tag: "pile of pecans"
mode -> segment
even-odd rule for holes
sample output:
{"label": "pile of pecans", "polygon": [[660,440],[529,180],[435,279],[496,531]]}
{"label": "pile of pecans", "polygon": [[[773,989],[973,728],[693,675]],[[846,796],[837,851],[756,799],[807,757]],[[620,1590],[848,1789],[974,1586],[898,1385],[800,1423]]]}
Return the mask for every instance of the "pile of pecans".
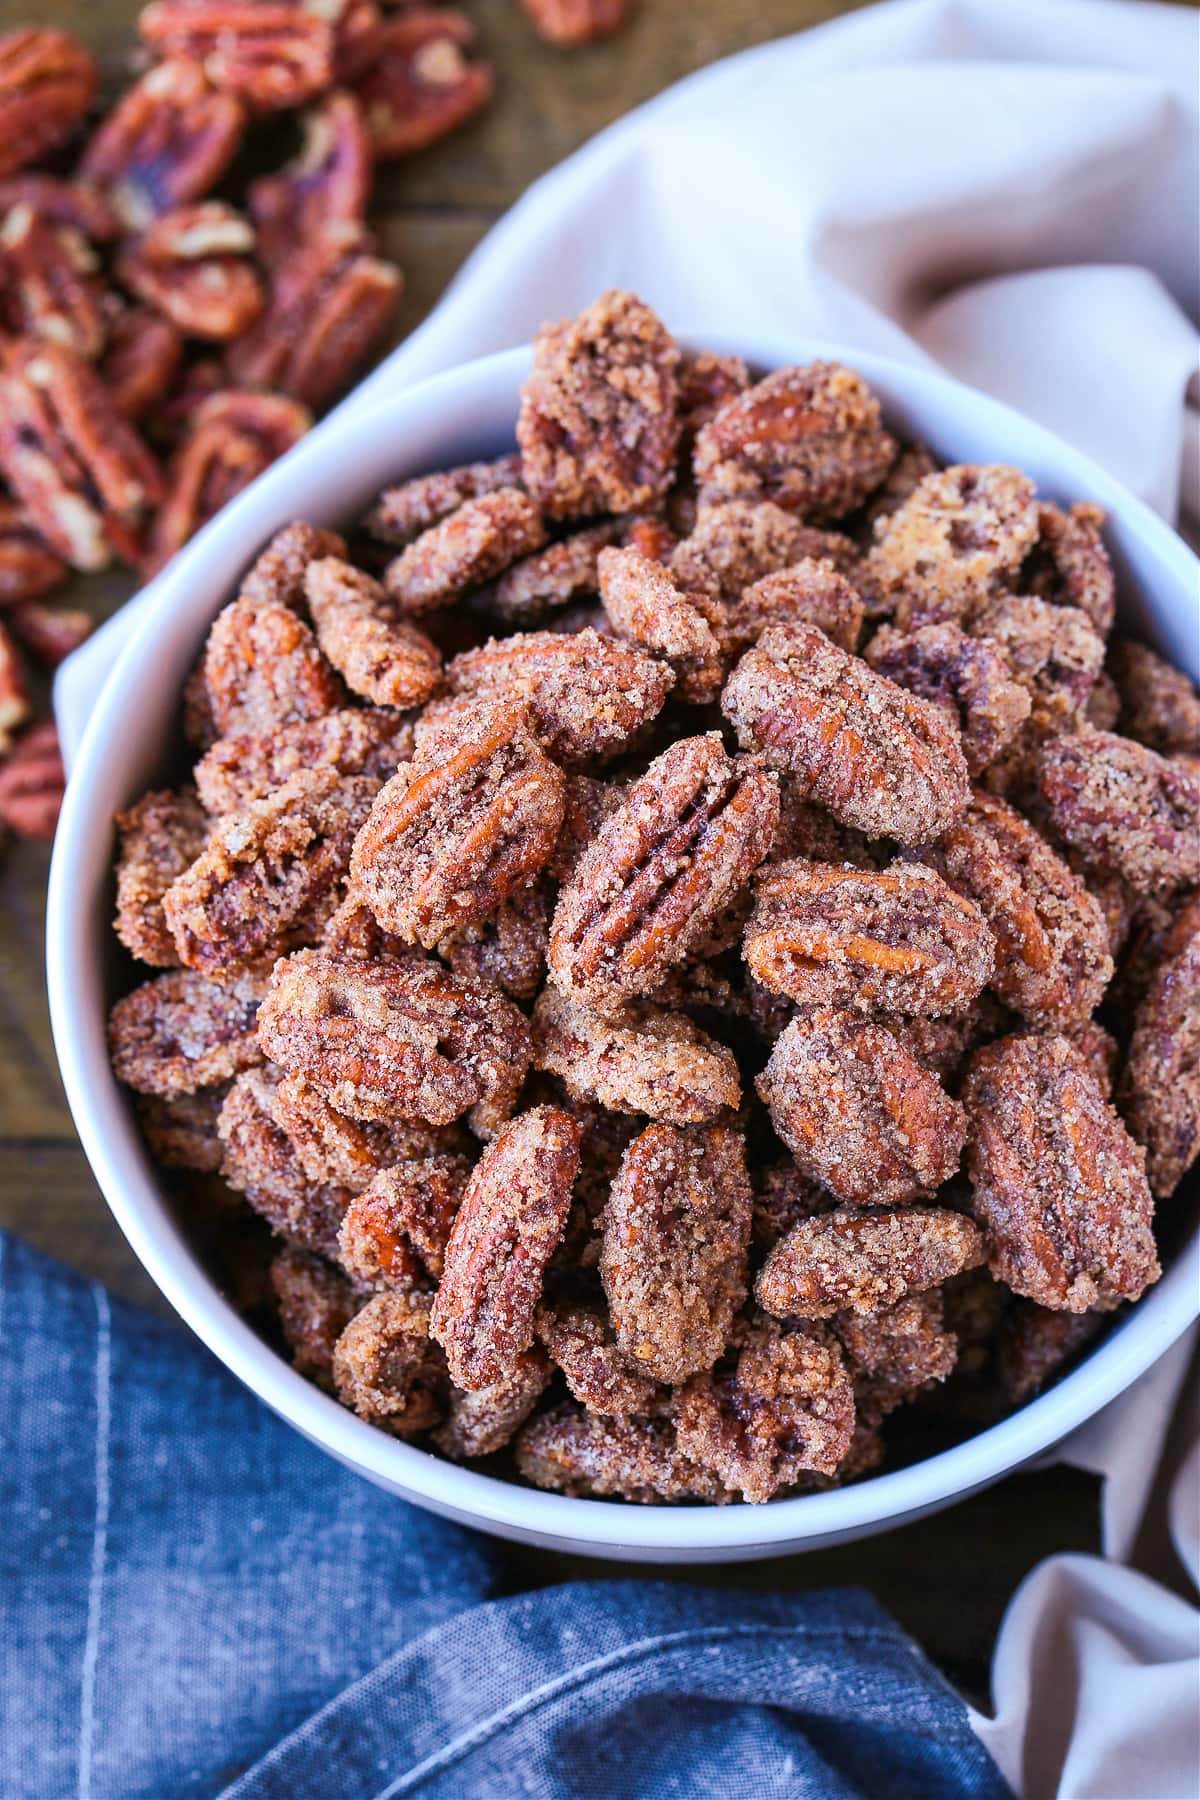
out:
{"label": "pile of pecans", "polygon": [[1154,1199],[1170,1200],[1200,1145],[1200,698],[1147,647],[1111,636],[1116,596],[1098,508],[1042,501],[1010,466],[951,466],[891,437],[861,377],[824,361],[755,379],[737,357],[684,353],[645,304],[616,291],[538,336],[512,455],[412,479],[378,496],[356,547],[305,523],[279,533],[217,617],[184,697],[184,732],[198,760],[188,786],[149,793],[119,818],[117,936],[155,974],[112,1008],[110,1050],[162,1166],[220,1178],[226,1223],[252,1209],[281,1241],[269,1269],[276,1324],[299,1369],[380,1428],[567,1493],[652,1501],[761,1501],[859,1477],[883,1462],[885,1420],[912,1401],[971,1428],[1027,1400],[1159,1276]]}
{"label": "pile of pecans", "polygon": [[[91,630],[88,612],[44,603],[73,571],[98,572],[118,558],[146,578],[298,438],[384,344],[402,288],[401,270],[377,256],[366,221],[375,165],[420,151],[477,114],[492,95],[491,71],[472,55],[473,27],[458,11],[423,5],[385,14],[377,0],[152,0],[138,20],[147,71],[96,121],[99,72],[92,56],[64,30],[30,26],[0,39],[0,479],[0,822],[24,837],[52,837],[64,780],[52,724],[36,724],[25,659],[54,668]],[[238,206],[216,197],[261,122],[297,110],[302,145],[284,168],[245,183]],[[582,44],[623,24],[626,0],[529,0],[528,11],[553,42]]]}

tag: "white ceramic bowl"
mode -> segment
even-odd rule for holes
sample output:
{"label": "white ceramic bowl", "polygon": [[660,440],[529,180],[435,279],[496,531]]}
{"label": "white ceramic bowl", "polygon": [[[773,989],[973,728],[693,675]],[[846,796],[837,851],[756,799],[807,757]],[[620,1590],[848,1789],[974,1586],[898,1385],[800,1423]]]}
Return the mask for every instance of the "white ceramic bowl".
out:
{"label": "white ceramic bowl", "polygon": [[[952,1449],[844,1489],[755,1507],[640,1507],[533,1491],[451,1463],[371,1428],[299,1376],[255,1334],[218,1292],[181,1229],[145,1152],[127,1097],[110,1074],[104,1025],[117,964],[112,934],[112,815],[170,767],[180,688],[213,617],[256,552],[276,529],[297,517],[333,526],[354,518],[384,485],[410,475],[497,452],[510,445],[527,349],[473,362],[360,415],[345,409],[260,479],[183,553],[164,576],[158,600],[111,672],[78,753],[57,836],[48,895],[48,972],[53,1029],[68,1099],[95,1176],[133,1249],[173,1306],[211,1350],[269,1406],[315,1443],[380,1486],[445,1516],[513,1539],[612,1559],[693,1562],[748,1559],[861,1536],[945,1506],[1044,1451],[1129,1385],[1174,1341],[1196,1314],[1200,1292],[1200,1235],[1194,1229],[1162,1280],[1069,1376],[1014,1415]],[[1125,618],[1196,677],[1198,564],[1162,521],[1081,455],[1003,405],[935,374],[813,341],[728,343],[717,347],[739,351],[761,370],[832,354],[860,369],[877,392],[894,429],[926,441],[946,461],[1008,461],[1030,472],[1042,494],[1059,500],[1096,499],[1107,508]]]}

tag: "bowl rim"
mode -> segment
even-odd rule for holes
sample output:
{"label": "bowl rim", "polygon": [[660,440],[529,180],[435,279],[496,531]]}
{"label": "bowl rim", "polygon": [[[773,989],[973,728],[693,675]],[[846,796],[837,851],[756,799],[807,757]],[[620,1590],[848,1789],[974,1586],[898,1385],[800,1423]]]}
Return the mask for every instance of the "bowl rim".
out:
{"label": "bowl rim", "polygon": [[[101,777],[105,747],[130,717],[125,691],[150,679],[157,640],[221,556],[221,545],[250,518],[284,501],[299,468],[312,475],[359,435],[413,411],[499,385],[515,399],[531,353],[523,346],[466,362],[359,410],[345,404],[206,527],[159,578],[157,596],[109,671],[80,742],[54,847],[47,898],[47,978],[53,1036],[70,1110],[93,1173],[124,1235],[161,1292],[205,1345],[269,1407],[323,1449],[395,1493],[459,1521],[507,1536],[614,1557],[763,1555],[868,1533],[945,1505],[995,1480],[1059,1442],[1117,1396],[1158,1359],[1200,1313],[1200,1227],[1193,1231],[1163,1278],[1074,1370],[1023,1408],[947,1450],[841,1488],[757,1506],[634,1506],[620,1501],[576,1498],[511,1483],[398,1440],[361,1420],[297,1373],[241,1318],[213,1283],[168,1210],[145,1155],[131,1157],[103,1125],[104,1104],[123,1094],[106,1064],[98,1089],[77,972],[91,953],[91,908],[74,905],[94,863],[93,790]],[[1184,593],[1200,579],[1200,562],[1162,519],[1090,459],[1026,416],[938,370],[809,336],[746,340],[704,332],[703,343],[768,369],[821,356],[848,362],[873,386],[918,390],[914,410],[931,397],[1029,438],[1040,459],[1069,467],[1071,487],[1106,506]],[[210,618],[230,589],[225,576],[215,586]]]}

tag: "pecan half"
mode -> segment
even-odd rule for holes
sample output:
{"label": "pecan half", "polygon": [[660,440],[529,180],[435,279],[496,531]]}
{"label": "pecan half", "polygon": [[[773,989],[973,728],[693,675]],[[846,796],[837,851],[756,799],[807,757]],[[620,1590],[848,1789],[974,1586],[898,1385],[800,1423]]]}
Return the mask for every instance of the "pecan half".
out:
{"label": "pecan half", "polygon": [[654,1381],[631,1366],[622,1355],[603,1310],[583,1303],[539,1307],[535,1320],[536,1333],[563,1374],[571,1395],[591,1411],[610,1418],[651,1413],[659,1407],[660,1389]]}
{"label": "pecan half", "polygon": [[816,523],[841,517],[860,504],[885,475],[896,454],[896,444],[883,427],[878,402],[857,373],[839,364],[819,361],[805,366],[779,370],[727,401],[697,436],[693,463],[702,498],[767,500]]}
{"label": "pecan half", "polygon": [[548,548],[514,563],[499,579],[490,603],[493,611],[506,621],[517,625],[537,622],[548,614],[596,594],[599,588],[598,560],[601,552],[620,538],[622,526],[614,521],[576,531]]}
{"label": "pecan half", "polygon": [[139,237],[127,243],[116,259],[115,274],[126,290],[164,315],[186,335],[224,343],[242,336],[262,312],[265,302],[262,281],[249,258],[255,247],[255,232],[247,219],[223,201],[205,201],[175,208],[158,216]]}
{"label": "pecan half", "polygon": [[1030,692],[1012,673],[1003,649],[989,639],[970,637],[952,622],[925,625],[905,634],[885,625],[878,630],[863,653],[870,666],[896,684],[941,706],[958,728],[969,773],[976,777],[1011,743],[1032,709]]}
{"label": "pecan half", "polygon": [[435,739],[381,789],[355,845],[350,871],[356,895],[370,907],[380,924],[405,940],[432,948],[451,931],[484,919],[509,895],[528,882],[550,857],[562,822],[564,777],[528,733],[526,709],[502,704],[477,709],[456,737]]}
{"label": "pecan half", "polygon": [[340,1261],[357,1283],[368,1288],[408,1290],[431,1285],[442,1275],[446,1246],[472,1168],[467,1158],[449,1152],[431,1151],[423,1156],[414,1155],[376,1174],[368,1187],[352,1199],[339,1232]]}
{"label": "pecan half", "polygon": [[393,712],[355,708],[328,712],[313,720],[301,720],[261,735],[222,738],[210,747],[193,772],[204,809],[214,816],[235,812],[275,790],[301,770],[328,767],[343,775],[369,774],[382,782],[411,751],[411,729]]}
{"label": "pecan half", "polygon": [[459,980],[439,965],[419,959],[377,959],[303,951],[277,964],[258,1024],[263,1047],[280,1065],[306,1075],[338,1110],[357,1118],[388,1120],[397,1116],[446,1125],[471,1110],[475,1129],[492,1131],[511,1111],[530,1060],[529,1028],[522,1013],[498,992]]}
{"label": "pecan half", "polygon": [[635,1366],[658,1381],[674,1384],[712,1365],[726,1348],[735,1314],[746,1296],[746,1259],[750,1233],[752,1201],[742,1136],[731,1127],[684,1128],[654,1123],[636,1137],[623,1157],[604,1212],[600,1270],[619,1347]]}
{"label": "pecan half", "polygon": [[560,1491],[570,1496],[602,1498],[615,1495],[641,1505],[695,1500],[719,1503],[731,1497],[719,1478],[684,1455],[677,1445],[674,1425],[666,1419],[606,1418],[566,1402],[534,1418],[517,1437],[515,1462],[521,1475],[538,1487]]}
{"label": "pecan half", "polygon": [[297,156],[277,173],[252,182],[247,192],[247,208],[254,223],[259,254],[269,266],[284,260],[296,247],[323,233],[329,226],[361,224],[365,218],[373,171],[372,149],[361,106],[352,94],[336,90],[300,117],[302,144]]}
{"label": "pecan half", "polygon": [[1101,872],[1116,873],[1139,893],[1170,892],[1200,882],[1200,774],[1125,737],[1088,729],[1075,735],[1055,738],[1043,750],[1041,787],[1055,830]]}
{"label": "pecan half", "polygon": [[862,600],[850,582],[829,560],[806,557],[793,565],[763,577],[744,590],[716,623],[724,652],[731,662],[743,655],[771,625],[803,624],[815,627],[840,648],[852,653],[857,647],[864,615]]}
{"label": "pecan half", "polygon": [[65,788],[65,772],[56,728],[52,720],[42,720],[26,730],[0,763],[0,822],[21,838],[48,842],[53,839]]}
{"label": "pecan half", "polygon": [[1056,1028],[1086,1020],[1099,1003],[1113,971],[1106,920],[1100,905],[1028,821],[1002,800],[976,792],[964,817],[933,845],[924,846],[919,856],[980,907],[996,938],[998,956],[992,986],[998,997],[1033,1023]]}
{"label": "pecan half", "polygon": [[874,836],[891,836],[903,843],[921,843],[940,834],[964,811],[969,797],[967,769],[957,730],[936,706],[905,691],[838,647],[812,626],[771,626],[736,667],[722,695],[722,708],[745,748],[759,750],[773,767],[790,771],[802,797],[815,799],[840,821]]}
{"label": "pecan half", "polygon": [[1167,941],[1167,951],[1154,973],[1133,1020],[1133,1032],[1120,1088],[1120,1104],[1134,1137],[1146,1148],[1148,1176],[1155,1195],[1169,1198],[1200,1152],[1200,908],[1194,900]]}
{"label": "pecan half", "polygon": [[520,487],[520,456],[515,453],[487,462],[478,462],[419,476],[384,491],[363,520],[363,528],[373,539],[402,548],[468,502],[499,490]]}
{"label": "pecan half", "polygon": [[560,991],[599,1011],[613,1010],[627,998],[651,992],[699,939],[710,921],[731,901],[769,849],[779,815],[776,779],[746,759],[728,757],[717,733],[678,741],[652,763],[580,857],[574,874],[561,892],[552,927],[549,954],[550,977]]}
{"label": "pecan half", "polygon": [[806,1006],[831,1006],[919,1015],[953,1014],[964,1010],[992,977],[996,942],[979,908],[921,864],[898,864],[883,872],[794,860],[773,865],[759,872],[754,913],[745,932],[744,955],[753,975],[768,988]]}
{"label": "pecan half", "polygon": [[963,620],[973,608],[1013,582],[1036,539],[1039,520],[1033,484],[1025,474],[1006,465],[958,465],[925,476],[902,506],[876,524],[876,542],[860,566],[860,580],[868,608],[875,616],[892,612],[897,627],[908,632],[921,624]]}
{"label": "pecan half", "polygon": [[443,1454],[458,1462],[491,1455],[505,1446],[525,1421],[553,1377],[553,1365],[539,1345],[522,1353],[504,1376],[480,1389],[468,1392],[452,1387],[447,1417],[432,1435],[432,1441]]}
{"label": "pecan half", "polygon": [[26,510],[15,502],[0,498],[0,609],[47,595],[62,585],[68,577],[67,564],[40,538]]}
{"label": "pecan half", "polygon": [[534,1066],[560,1077],[571,1094],[596,1100],[609,1109],[682,1125],[712,1121],[726,1108],[736,1109],[741,1103],[740,1083],[733,1053],[707,1036],[684,1015],[644,1003],[630,1003],[608,1019],[583,1009],[548,986],[540,996],[533,1012]]}
{"label": "pecan half", "polygon": [[493,984],[517,1000],[530,1000],[537,994],[544,981],[549,928],[549,909],[546,878],[540,877],[530,886],[517,890],[484,921],[452,932],[439,946],[439,953],[457,975]]}
{"label": "pecan half", "polygon": [[873,1425],[926,1389],[945,1381],[956,1365],[959,1344],[953,1332],[945,1330],[943,1301],[940,1289],[927,1289],[871,1313],[849,1311],[835,1316],[831,1327],[841,1344],[853,1386],[858,1420]]}
{"label": "pecan half", "polygon": [[274,793],[217,822],[202,853],[163,895],[163,914],[183,964],[220,980],[316,938],[336,902],[336,886],[345,871],[353,839],[369,808],[376,784],[367,777],[341,777],[329,768],[300,772]]}
{"label": "pecan half", "polygon": [[347,545],[338,534],[302,521],[294,521],[277,532],[257,557],[242,579],[239,592],[242,598],[286,606],[300,614],[307,605],[306,587],[307,571],[311,563],[322,558],[345,555]]}
{"label": "pecan half", "polygon": [[144,43],[157,57],[182,58],[201,66],[209,81],[220,90],[237,96],[259,113],[299,106],[331,84],[334,73],[334,33],[322,10],[286,0],[154,0],[138,14],[138,28]]}
{"label": "pecan half", "polygon": [[824,1010],[793,1020],[780,1036],[756,1085],[781,1139],[792,1152],[802,1172],[854,1206],[899,1203],[934,1191],[956,1173],[967,1130],[962,1110],[893,1035],[881,1026],[840,1011]]}
{"label": "pecan half", "polygon": [[332,1375],[338,1398],[365,1419],[395,1436],[406,1437],[433,1427],[443,1415],[445,1378],[443,1361],[429,1337],[429,1297],[419,1294],[381,1293],[370,1300],[343,1331],[333,1350]]}
{"label": "pecan half", "polygon": [[208,821],[194,791],[157,790],[146,793],[132,807],[115,815],[118,837],[116,935],[131,953],[146,963],[164,967],[177,966],[180,959],[162,912],[162,897],[176,878],[200,855],[208,834]]}
{"label": "pecan half", "polygon": [[435,1128],[406,1121],[360,1122],[340,1113],[302,1074],[274,1072],[272,1117],[289,1141],[298,1164],[309,1181],[337,1186],[356,1197],[371,1186],[383,1170],[396,1166],[415,1170],[442,1154],[451,1155],[455,1134],[448,1128]]}
{"label": "pecan half", "polygon": [[87,239],[70,224],[58,223],[39,214],[31,204],[22,201],[4,210],[0,225],[0,323],[9,334],[63,344],[90,361],[100,356],[108,331],[107,297],[98,259]]}
{"label": "pecan half", "polygon": [[476,35],[470,21],[454,9],[416,5],[386,23],[376,37],[368,70],[354,80],[354,89],[362,105],[375,155],[382,160],[400,158],[427,147],[478,114],[492,97],[492,78],[488,66],[467,56]]}
{"label": "pecan half", "polygon": [[780,1317],[825,1318],[847,1311],[870,1313],[938,1285],[962,1271],[979,1266],[985,1259],[984,1235],[971,1218],[943,1208],[924,1207],[836,1212],[800,1221],[772,1250],[760,1272],[754,1291],[763,1310]]}
{"label": "pecan half", "polygon": [[297,1371],[327,1388],[332,1388],[332,1366],[335,1343],[362,1305],[362,1298],[345,1278],[314,1254],[289,1246],[279,1251],[271,1262],[269,1276],[277,1307],[280,1327]]}
{"label": "pecan half", "polygon": [[107,348],[99,364],[99,372],[120,415],[136,423],[155,411],[174,387],[183,359],[183,336],[170,321],[147,307],[122,307],[111,324]]}
{"label": "pecan half", "polygon": [[8,175],[38,161],[72,137],[89,110],[100,82],[95,59],[67,32],[51,28],[27,27],[0,37],[0,175]]}
{"label": "pecan half", "polygon": [[1182,754],[1200,755],[1200,695],[1188,677],[1141,643],[1123,639],[1113,646],[1110,662],[1119,698],[1121,724],[1126,735],[1164,755]]}
{"label": "pecan half", "polygon": [[1100,533],[1106,517],[1103,509],[1093,503],[1077,503],[1065,512],[1051,502],[1040,502],[1037,509],[1038,524],[1037,539],[1021,572],[1021,589],[1057,605],[1078,608],[1086,614],[1102,637],[1107,637],[1115,618],[1115,576]]}
{"label": "pecan half", "polygon": [[569,767],[618,755],[638,729],[659,713],[674,678],[669,668],[639,649],[615,642],[589,629],[569,635],[546,632],[519,633],[459,654],[446,668],[449,694],[469,699],[523,701],[528,705],[535,730],[551,756]]}
{"label": "pecan half", "polygon": [[176,58],[154,67],[126,92],[91,137],[81,160],[80,173],[105,193],[122,225],[129,231],[143,230],[159,213],[204,198],[218,184],[237,151],[245,129],[245,110],[235,95],[217,92],[199,62]]}
{"label": "pecan half", "polygon": [[1027,690],[1031,703],[1030,721],[1022,736],[1035,742],[1054,732],[1074,731],[1081,723],[1104,659],[1104,641],[1086,614],[1077,608],[1053,605],[1036,597],[1002,594],[978,606],[969,617],[970,632],[994,643],[1007,659],[1013,678]]}
{"label": "pecan half", "polygon": [[717,698],[724,674],[719,640],[705,614],[677,587],[667,569],[660,562],[647,558],[634,548],[602,549],[598,559],[598,576],[605,612],[618,635],[651,653],[663,656],[675,671],[679,695],[686,700],[700,705]]}
{"label": "pecan half", "polygon": [[192,971],[176,970],[143,983],[115,1003],[108,1020],[109,1049],[117,1078],[138,1092],[170,1099],[223,1083],[262,1060],[255,1034],[257,995],[250,986],[220,987]]}
{"label": "pecan half", "polygon": [[417,614],[447,606],[469,589],[487,582],[519,558],[539,549],[546,541],[545,527],[532,500],[519,488],[500,488],[468,501],[421,534],[388,567],[384,576],[388,590],[406,611]]}
{"label": "pecan half", "polygon": [[100,377],[79,355],[59,344],[25,340],[7,347],[0,365],[0,468],[41,534],[74,568],[89,572],[107,567],[114,552],[135,563],[148,512],[163,496],[159,467],[131,425],[118,413]]}
{"label": "pecan half", "polygon": [[573,1184],[579,1168],[581,1127],[568,1113],[548,1105],[525,1112],[504,1126],[479,1161],[468,1184],[445,1250],[445,1268],[432,1311],[431,1330],[445,1350],[452,1377],[458,1386],[472,1391],[504,1377],[534,1341],[534,1316],[540,1300],[545,1268],[565,1230]]}
{"label": "pecan half", "polygon": [[802,524],[794,515],[771,503],[736,500],[701,506],[692,530],[670,554],[672,576],[689,592],[706,592],[734,608],[745,590],[765,577],[807,560],[830,562],[844,575],[852,571],[859,557],[852,539]]}
{"label": "pecan half", "polygon": [[574,320],[544,327],[535,339],[533,370],[523,387],[517,429],[525,484],[548,517],[636,511],[664,496],[672,480],[680,429],[677,379],[679,353],[673,339],[653,312],[630,293],[612,289]]}
{"label": "pecan half", "polygon": [[338,679],[320,653],[312,632],[285,602],[260,599],[245,591],[220,612],[210,632],[204,655],[204,675],[216,731],[221,736],[253,735],[298,721],[315,719],[337,708],[342,697]]}
{"label": "pecan half", "polygon": [[1051,1308],[1075,1312],[1114,1307],[1125,1299],[1136,1299],[1160,1274],[1152,1231],[1153,1202],[1144,1171],[1144,1158],[1073,1046],[1063,1038],[1024,1034],[999,1040],[974,1054],[962,1092],[972,1128],[967,1152],[975,1213],[987,1231],[989,1270],[1014,1291]]}
{"label": "pecan half", "polygon": [[403,709],[421,704],[431,697],[441,683],[441,655],[429,638],[401,618],[397,607],[379,582],[340,558],[332,557],[312,561],[306,573],[305,589],[320,648],[352,691],[378,705]]}

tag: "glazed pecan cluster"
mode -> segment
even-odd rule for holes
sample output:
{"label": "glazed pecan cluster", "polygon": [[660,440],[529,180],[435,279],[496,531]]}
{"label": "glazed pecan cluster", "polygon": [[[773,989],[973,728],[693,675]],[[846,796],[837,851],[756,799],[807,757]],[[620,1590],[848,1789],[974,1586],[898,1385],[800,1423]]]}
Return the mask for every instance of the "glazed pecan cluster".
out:
{"label": "glazed pecan cluster", "polygon": [[[1011,467],[948,467],[888,434],[875,398],[853,370],[821,362],[756,379],[734,358],[685,352],[639,299],[618,291],[538,336],[513,453],[404,481],[378,497],[354,541],[300,522],[277,535],[216,619],[184,697],[184,731],[198,760],[190,783],[147,794],[118,818],[117,934],[151,974],[115,1004],[110,1025],[114,1069],[135,1094],[152,1154],[196,1183],[217,1173],[271,1230],[270,1312],[298,1368],[379,1428],[568,1494],[643,1501],[757,1502],[853,1479],[879,1467],[897,1409],[971,1426],[1029,1398],[1160,1273],[1153,1220],[1200,1150],[1200,706],[1186,681],[1141,645],[1109,641],[1115,594],[1095,508],[1058,509]],[[1092,707],[1107,678],[1117,701],[1101,726]]]}

